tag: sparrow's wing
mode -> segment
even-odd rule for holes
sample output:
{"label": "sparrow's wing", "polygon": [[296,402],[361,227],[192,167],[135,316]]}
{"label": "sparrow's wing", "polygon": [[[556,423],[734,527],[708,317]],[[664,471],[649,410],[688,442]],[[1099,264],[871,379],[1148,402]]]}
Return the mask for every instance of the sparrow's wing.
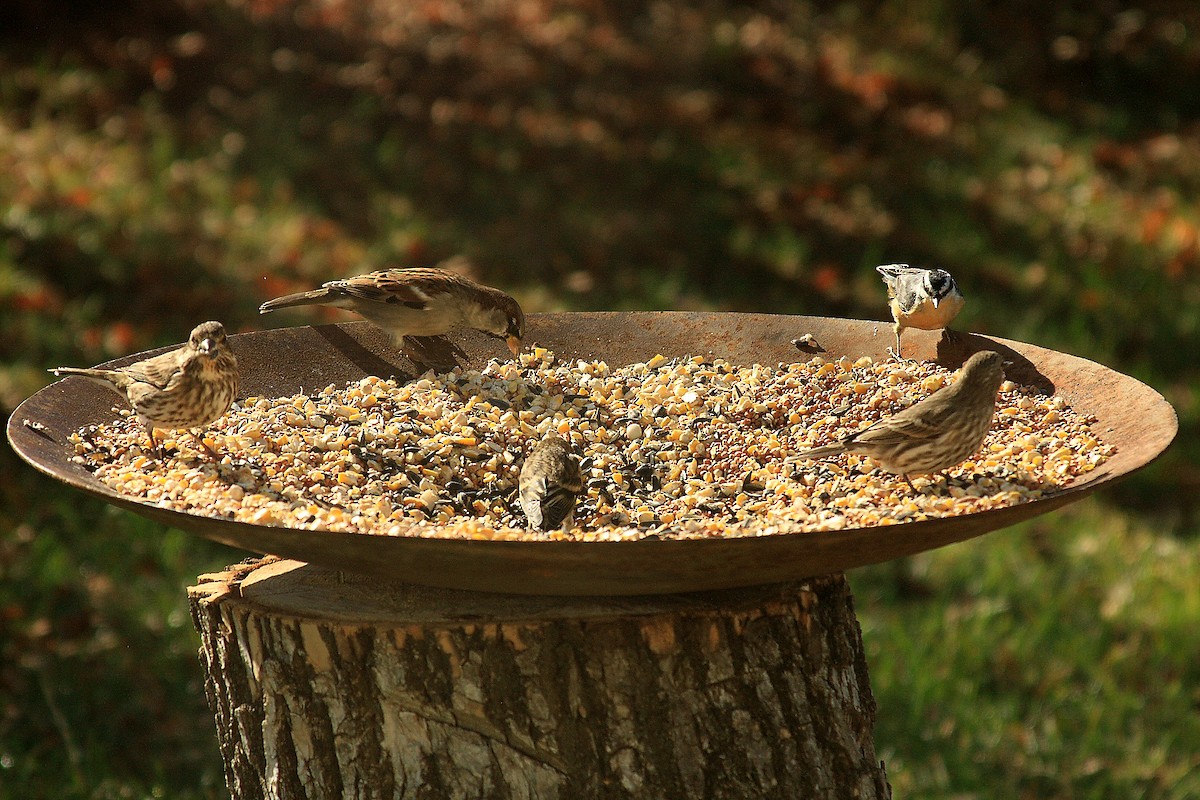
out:
{"label": "sparrow's wing", "polygon": [[908,415],[902,413],[884,419],[853,435],[852,442],[874,444],[890,444],[899,442],[932,438],[940,432],[943,426],[926,415]]}
{"label": "sparrow's wing", "polygon": [[423,310],[427,308],[429,297],[427,282],[411,274],[406,270],[389,270],[329,283],[325,286],[357,299],[380,303],[401,304],[417,310]]}
{"label": "sparrow's wing", "polygon": [[556,476],[556,482],[566,490],[573,494],[577,494],[582,491],[583,485],[581,470],[579,463],[575,458],[568,455],[561,467]]}
{"label": "sparrow's wing", "polygon": [[574,509],[577,494],[566,487],[559,485],[549,486],[546,493],[541,500],[542,527],[547,529],[559,526]]}
{"label": "sparrow's wing", "polygon": [[173,386],[179,379],[182,373],[180,366],[181,355],[179,351],[171,351],[125,367],[118,370],[133,380],[142,383],[148,384],[159,390],[165,390]]}
{"label": "sparrow's wing", "polygon": [[546,530],[557,527],[574,507],[575,495],[564,487],[555,483],[542,475],[526,482],[520,491],[520,499],[522,507],[530,523],[534,527]]}

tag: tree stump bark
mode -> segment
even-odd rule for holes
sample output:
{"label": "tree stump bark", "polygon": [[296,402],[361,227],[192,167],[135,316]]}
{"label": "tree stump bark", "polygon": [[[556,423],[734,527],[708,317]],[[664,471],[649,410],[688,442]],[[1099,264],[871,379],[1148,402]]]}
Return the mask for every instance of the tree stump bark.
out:
{"label": "tree stump bark", "polygon": [[300,563],[268,558],[203,577],[188,591],[229,790],[235,800],[255,798],[731,798],[887,798],[891,792],[871,739],[875,712],[850,591],[842,575],[774,587],[637,598],[526,597],[434,589],[339,573]]}

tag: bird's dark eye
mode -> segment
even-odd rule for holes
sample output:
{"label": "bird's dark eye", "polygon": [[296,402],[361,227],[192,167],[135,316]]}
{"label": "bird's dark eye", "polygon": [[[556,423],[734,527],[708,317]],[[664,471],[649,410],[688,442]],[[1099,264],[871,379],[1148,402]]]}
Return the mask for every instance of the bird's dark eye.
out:
{"label": "bird's dark eye", "polygon": [[512,318],[510,318],[508,322],[507,334],[510,336],[514,336],[520,338],[522,334],[521,329],[520,321]]}

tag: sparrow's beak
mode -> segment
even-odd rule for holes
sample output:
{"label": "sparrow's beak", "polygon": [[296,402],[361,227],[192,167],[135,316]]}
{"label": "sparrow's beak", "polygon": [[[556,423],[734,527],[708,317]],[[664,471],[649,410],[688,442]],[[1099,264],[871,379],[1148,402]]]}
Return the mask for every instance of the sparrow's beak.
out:
{"label": "sparrow's beak", "polygon": [[199,350],[206,355],[211,355],[214,353],[216,346],[216,341],[210,338],[204,338],[199,345]]}
{"label": "sparrow's beak", "polygon": [[939,307],[940,299],[935,296],[931,298],[935,309]]}
{"label": "sparrow's beak", "polygon": [[519,353],[521,346],[521,340],[517,337],[512,335],[508,335],[505,340],[511,352],[515,356]]}

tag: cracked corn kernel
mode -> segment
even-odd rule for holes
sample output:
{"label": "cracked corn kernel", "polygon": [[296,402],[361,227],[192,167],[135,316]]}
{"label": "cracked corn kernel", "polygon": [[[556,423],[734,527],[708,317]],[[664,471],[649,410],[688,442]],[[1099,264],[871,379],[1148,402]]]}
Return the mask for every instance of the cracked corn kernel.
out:
{"label": "cracked corn kernel", "polygon": [[933,363],[874,363],[868,358],[745,366],[701,357],[669,358],[660,354],[643,363],[559,362],[551,351],[536,347],[518,360],[444,374],[426,373],[408,384],[372,377],[298,396],[246,399],[213,425],[211,439],[227,446],[220,464],[200,457],[181,436],[165,460],[142,449],[144,431],[126,410],[111,424],[82,429],[71,437],[77,460],[115,490],[173,510],[250,522],[370,534],[485,539],[551,538],[551,534],[528,530],[513,495],[524,454],[549,430],[570,438],[584,460],[584,483],[569,538],[590,541],[660,537],[714,537],[847,529],[970,513],[1036,499],[1062,489],[1103,462],[1113,451],[1061,397],[1046,397],[1006,381],[992,428],[979,454],[938,478],[917,478],[918,494],[866,458],[851,456],[793,466],[782,460],[797,449],[839,438],[906,407],[949,381],[950,373]]}

